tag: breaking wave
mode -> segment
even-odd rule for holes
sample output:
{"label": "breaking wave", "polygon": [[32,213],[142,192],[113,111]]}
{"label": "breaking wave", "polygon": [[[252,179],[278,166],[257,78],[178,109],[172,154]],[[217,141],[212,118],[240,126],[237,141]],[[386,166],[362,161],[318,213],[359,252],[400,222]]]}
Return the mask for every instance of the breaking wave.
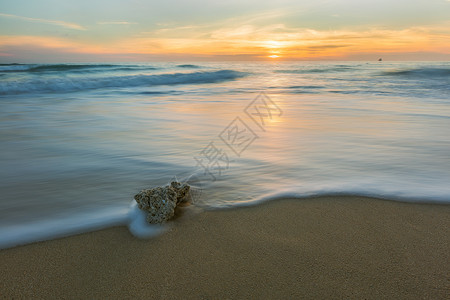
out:
{"label": "breaking wave", "polygon": [[178,65],[177,67],[182,68],[201,68],[201,67],[196,65],[190,64],[180,64],[182,65]]}
{"label": "breaking wave", "polygon": [[395,70],[389,71],[382,73],[382,75],[389,76],[398,76],[407,77],[420,78],[425,77],[427,78],[446,77],[450,78],[450,68],[440,68],[428,67],[426,68],[405,69],[403,70]]}
{"label": "breaking wave", "polygon": [[309,68],[291,69],[287,69],[275,70],[276,73],[297,74],[304,74],[319,73],[340,72],[345,72],[354,70],[354,68],[353,67],[343,66],[332,66],[334,67],[314,68]]}
{"label": "breaking wave", "polygon": [[4,95],[28,93],[59,92],[68,92],[81,91],[90,89],[109,88],[119,88],[164,85],[193,84],[215,83],[225,81],[234,80],[246,76],[247,73],[230,70],[220,70],[218,71],[204,72],[182,73],[159,74],[151,75],[138,75],[118,76],[96,77],[91,78],[65,77],[52,78],[45,79],[39,78],[22,81],[15,80],[0,82],[0,95]]}
{"label": "breaking wave", "polygon": [[138,70],[154,70],[159,69],[154,67],[145,65],[131,65],[125,64],[121,65],[113,64],[41,64],[0,64],[0,72],[29,72],[33,73],[46,72],[92,72],[115,71],[124,71],[129,70],[133,71]]}

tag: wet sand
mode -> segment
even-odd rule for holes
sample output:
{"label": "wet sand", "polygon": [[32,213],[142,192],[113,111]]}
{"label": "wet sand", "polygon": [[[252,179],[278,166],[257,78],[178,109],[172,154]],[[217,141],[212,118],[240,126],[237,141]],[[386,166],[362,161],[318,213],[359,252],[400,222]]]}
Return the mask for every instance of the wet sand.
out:
{"label": "wet sand", "polygon": [[286,199],[262,204],[254,207],[217,211],[209,211],[177,219],[167,233],[150,240],[140,240],[132,236],[125,227],[120,227],[8,249],[0,250],[0,296],[7,298],[63,298],[94,299],[112,298],[181,299],[294,299],[298,298],[407,299],[429,298],[442,299],[450,295],[450,205],[400,203],[359,197],[323,197],[300,200]]}

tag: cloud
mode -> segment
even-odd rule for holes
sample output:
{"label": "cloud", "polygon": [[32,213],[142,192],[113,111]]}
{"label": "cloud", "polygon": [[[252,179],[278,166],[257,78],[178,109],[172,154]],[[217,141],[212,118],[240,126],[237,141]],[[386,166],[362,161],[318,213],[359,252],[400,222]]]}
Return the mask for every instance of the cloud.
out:
{"label": "cloud", "polygon": [[119,21],[106,21],[102,22],[97,22],[97,24],[102,25],[134,25],[138,23],[134,22],[120,21]]}
{"label": "cloud", "polygon": [[106,41],[99,40],[95,41],[79,39],[73,40],[67,37],[9,36],[0,36],[0,53],[14,55],[22,48],[22,53],[29,52],[36,47],[47,48],[49,53],[66,53],[68,56],[78,54],[98,56],[103,54],[120,56],[147,57],[165,56],[176,57],[195,57],[201,59],[230,59],[234,58],[263,59],[275,55],[280,59],[306,60],[327,59],[345,59],[367,53],[374,53],[378,56],[397,55],[407,57],[407,53],[425,53],[422,57],[428,57],[426,53],[439,53],[444,57],[450,56],[449,23],[435,24],[431,26],[413,27],[398,30],[379,28],[328,30],[322,30],[309,28],[291,27],[283,23],[279,23],[263,26],[258,26],[249,24],[235,23],[220,27],[203,25],[197,26],[184,26],[160,28],[149,32]]}
{"label": "cloud", "polygon": [[47,24],[58,26],[71,29],[78,30],[86,30],[86,28],[78,24],[61,21],[35,18],[20,16],[9,14],[0,13],[0,17],[4,17],[17,19],[32,22]]}
{"label": "cloud", "polygon": [[151,34],[144,36],[128,38],[121,43],[140,53],[192,53],[211,56],[242,55],[248,55],[260,57],[267,57],[271,55],[277,55],[281,58],[298,59],[343,58],[354,54],[371,52],[380,53],[407,53],[420,51],[431,52],[449,53],[450,42],[448,41],[449,31],[447,25],[414,27],[399,30],[378,28],[330,30],[322,30],[307,28],[290,27],[282,23],[260,26],[239,23],[205,31],[205,29],[191,26],[179,27],[167,34],[168,28],[164,29],[166,34],[162,35]]}
{"label": "cloud", "polygon": [[108,47],[72,41],[66,38],[39,36],[14,36],[0,35],[0,51],[7,53],[14,54],[13,50],[7,51],[9,49],[32,49],[35,47],[39,47],[47,50],[48,51],[71,53],[84,53],[88,54],[105,53],[113,52]]}

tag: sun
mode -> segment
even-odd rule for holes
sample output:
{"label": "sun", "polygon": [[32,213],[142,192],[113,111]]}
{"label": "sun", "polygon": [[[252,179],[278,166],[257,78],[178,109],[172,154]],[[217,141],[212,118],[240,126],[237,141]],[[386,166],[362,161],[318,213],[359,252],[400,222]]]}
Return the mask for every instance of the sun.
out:
{"label": "sun", "polygon": [[274,58],[278,58],[281,56],[277,55],[269,55],[268,57],[272,58],[276,59]]}

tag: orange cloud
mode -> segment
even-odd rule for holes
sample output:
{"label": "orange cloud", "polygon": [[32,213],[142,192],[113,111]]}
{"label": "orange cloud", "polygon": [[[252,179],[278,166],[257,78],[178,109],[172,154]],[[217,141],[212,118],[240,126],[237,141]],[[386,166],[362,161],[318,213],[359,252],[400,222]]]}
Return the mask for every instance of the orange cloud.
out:
{"label": "orange cloud", "polygon": [[303,59],[342,58],[360,53],[393,53],[434,52],[446,54],[450,54],[450,26],[432,27],[415,27],[401,30],[375,29],[361,31],[353,30],[317,30],[301,28],[289,28],[282,24],[276,24],[259,27],[247,24],[238,26],[218,28],[214,30],[200,26],[184,26],[177,31],[166,28],[140,34],[135,36],[106,43],[99,42],[77,41],[68,38],[33,36],[0,36],[0,52],[8,54],[5,47],[10,46],[32,47],[37,46],[56,50],[67,53],[102,54],[188,55],[205,56],[222,56],[239,55],[251,58]]}
{"label": "orange cloud", "polygon": [[95,54],[102,53],[108,53],[108,48],[103,46],[77,42],[69,40],[69,39],[53,37],[37,36],[0,36],[0,49],[4,48],[8,46],[19,46],[32,48],[34,46],[58,50],[64,52],[87,53],[91,53]]}
{"label": "orange cloud", "polygon": [[258,27],[247,25],[231,28],[223,28],[207,33],[201,33],[192,34],[195,38],[186,37],[175,37],[167,38],[156,36],[132,38],[126,40],[125,44],[142,53],[156,52],[177,53],[191,53],[211,55],[249,54],[257,56],[275,56],[289,58],[298,58],[343,57],[350,54],[365,52],[378,52],[383,53],[396,52],[433,51],[450,54],[450,40],[449,30],[445,27],[433,28],[419,27],[400,30],[372,29],[363,31],[341,30],[334,30],[322,31],[310,29],[304,29],[286,28],[282,23],[265,27]]}

